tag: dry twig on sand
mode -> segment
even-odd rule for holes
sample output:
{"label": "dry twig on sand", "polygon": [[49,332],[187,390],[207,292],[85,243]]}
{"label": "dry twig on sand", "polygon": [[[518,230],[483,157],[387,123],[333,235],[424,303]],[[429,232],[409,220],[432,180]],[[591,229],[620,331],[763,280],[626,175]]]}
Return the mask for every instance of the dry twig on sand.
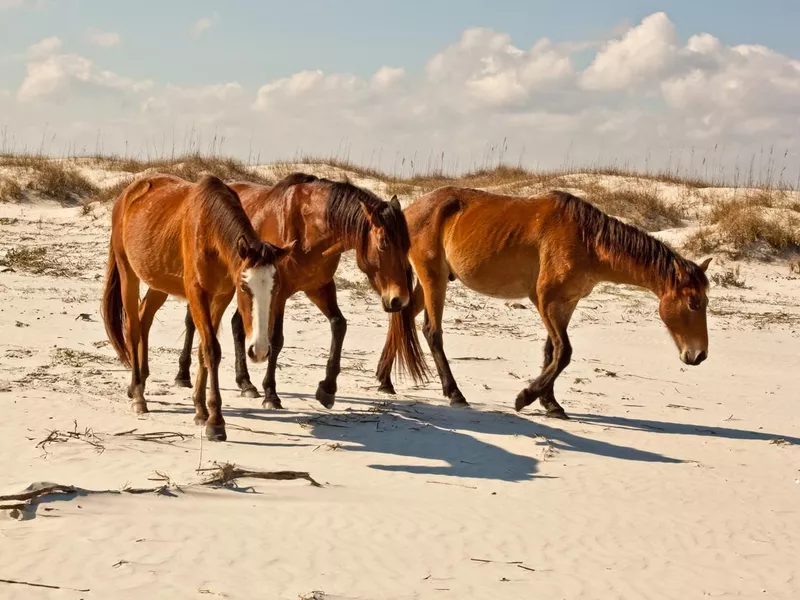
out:
{"label": "dry twig on sand", "polygon": [[178,432],[158,432],[136,433],[137,429],[121,432],[114,434],[114,437],[128,437],[140,441],[146,441],[165,444],[171,444],[193,438],[195,434],[186,434]]}
{"label": "dry twig on sand", "polygon": [[78,431],[77,421],[73,421],[74,425],[73,431],[69,431],[51,430],[47,437],[37,443],[36,447],[42,449],[47,455],[47,445],[54,443],[64,443],[73,440],[77,440],[82,441],[94,447],[98,453],[104,452],[105,448],[100,442],[100,438],[98,438],[90,428],[85,428],[83,432]]}
{"label": "dry twig on sand", "polygon": [[185,485],[179,485],[167,474],[157,471],[151,481],[157,481],[162,483],[154,487],[136,488],[126,486],[119,490],[90,490],[74,486],[46,482],[32,484],[20,493],[0,496],[0,510],[18,511],[37,504],[44,498],[51,496],[84,496],[98,494],[129,494],[138,495],[154,493],[158,495],[175,496],[174,491],[184,492],[186,488],[197,486],[228,487],[237,479],[248,478],[275,480],[305,480],[315,487],[323,487],[306,472],[286,471],[256,471],[239,468],[228,462],[205,471],[213,471],[213,475],[202,481]]}
{"label": "dry twig on sand", "polygon": [[272,480],[295,480],[302,479],[308,481],[313,487],[321,487],[323,486],[313,479],[308,472],[286,471],[255,471],[239,468],[232,464],[228,463],[223,464],[215,463],[215,467],[203,471],[213,471],[212,476],[201,482],[201,485],[214,486],[225,486],[232,483],[237,479],[244,478],[250,478]]}
{"label": "dry twig on sand", "polygon": [[4,583],[14,585],[20,585],[24,586],[57,590],[64,590],[78,592],[90,592],[90,589],[78,589],[55,585],[44,584],[22,581],[6,579],[0,579],[0,583]]}

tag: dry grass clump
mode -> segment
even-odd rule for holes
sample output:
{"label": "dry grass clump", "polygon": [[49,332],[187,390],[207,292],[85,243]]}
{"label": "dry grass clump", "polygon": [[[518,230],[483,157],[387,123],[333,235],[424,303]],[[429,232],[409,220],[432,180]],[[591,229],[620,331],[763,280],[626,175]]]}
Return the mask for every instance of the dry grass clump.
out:
{"label": "dry grass clump", "polygon": [[0,266],[34,274],[44,274],[59,277],[71,277],[76,275],[80,272],[65,263],[57,250],[51,255],[46,247],[18,247],[8,250],[7,255],[0,260]]}
{"label": "dry grass clump", "polygon": [[776,195],[768,190],[765,194],[749,195],[743,198],[717,203],[710,209],[707,218],[708,225],[715,226],[713,232],[709,227],[702,228],[686,240],[684,247],[693,252],[706,252],[726,246],[738,256],[754,243],[765,243],[774,253],[789,250],[800,250],[800,217],[790,214],[785,210],[768,210],[776,205]]}
{"label": "dry grass clump", "polygon": [[133,178],[122,180],[115,184],[101,189],[87,200],[84,205],[86,207],[96,202],[103,203],[115,201],[125,188],[130,185],[133,180]]}
{"label": "dry grass clump", "polygon": [[170,159],[144,160],[130,158],[120,159],[116,158],[98,157],[98,161],[108,168],[136,174],[146,171],[153,171],[178,176],[190,181],[195,182],[204,174],[208,173],[218,177],[226,182],[243,181],[264,184],[274,183],[273,178],[261,174],[244,163],[231,157],[208,156],[195,153]]}
{"label": "dry grass clump", "polygon": [[12,179],[0,179],[0,201],[17,200],[24,198],[24,193],[22,188],[16,180]]}
{"label": "dry grass clump", "polygon": [[503,194],[524,194],[527,188],[561,187],[564,183],[564,173],[552,171],[536,173],[517,167],[501,166],[495,168],[472,171],[459,176],[450,176],[439,173],[434,173],[414,176],[407,179],[391,179],[386,182],[388,194],[409,195],[416,193],[422,195],[444,186],[453,186],[469,188],[489,189]]}
{"label": "dry grass clump", "polygon": [[715,236],[714,229],[707,227],[701,227],[695,232],[687,237],[683,244],[683,249],[696,256],[708,254],[715,250],[719,247],[719,243]]}
{"label": "dry grass clump", "polygon": [[734,287],[743,289],[747,287],[746,282],[741,276],[738,264],[735,269],[727,269],[723,272],[714,273],[710,278],[713,283],[721,287]]}
{"label": "dry grass clump", "polygon": [[684,212],[680,207],[669,204],[662,199],[656,189],[646,186],[616,190],[611,190],[601,185],[595,183],[586,186],[585,199],[591,202],[609,214],[623,219],[647,231],[657,231],[682,225]]}
{"label": "dry grass clump", "polygon": [[[64,161],[53,159],[39,154],[23,154],[19,155],[0,155],[0,166],[13,167],[24,169],[29,179],[24,189],[61,202],[72,201],[88,196],[97,192],[98,188],[71,165]],[[22,187],[16,182],[11,182],[11,189],[16,199],[24,196]]]}

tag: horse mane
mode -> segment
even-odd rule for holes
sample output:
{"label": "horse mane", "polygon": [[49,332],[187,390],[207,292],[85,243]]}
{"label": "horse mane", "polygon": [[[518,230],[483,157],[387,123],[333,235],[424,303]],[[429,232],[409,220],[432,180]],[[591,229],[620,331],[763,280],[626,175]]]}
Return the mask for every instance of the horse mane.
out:
{"label": "horse mane", "polygon": [[562,191],[551,191],[550,195],[555,199],[568,218],[578,225],[582,240],[588,250],[593,253],[600,249],[607,253],[613,267],[630,261],[648,270],[654,270],[658,276],[674,289],[687,282],[693,286],[708,286],[707,276],[697,265],[681,256],[665,243],[637,227],[623,222],[616,218],[607,214],[586,200]]}
{"label": "horse mane", "polygon": [[216,249],[221,253],[227,253],[226,259],[236,254],[239,238],[243,235],[251,247],[260,247],[261,241],[254,229],[244,209],[237,193],[216,176],[210,175],[204,175],[197,183],[197,192],[196,199],[209,216],[210,227],[217,233],[222,247]]}
{"label": "horse mane", "polygon": [[372,210],[376,221],[382,226],[390,243],[400,248],[405,254],[409,251],[411,243],[407,224],[403,213],[393,208],[375,194],[348,181],[335,181],[300,172],[295,172],[283,178],[270,190],[270,197],[282,196],[290,187],[302,184],[318,183],[328,188],[328,198],[326,210],[326,218],[327,226],[338,234],[342,242],[362,252],[366,247],[370,226],[370,222],[361,204]]}

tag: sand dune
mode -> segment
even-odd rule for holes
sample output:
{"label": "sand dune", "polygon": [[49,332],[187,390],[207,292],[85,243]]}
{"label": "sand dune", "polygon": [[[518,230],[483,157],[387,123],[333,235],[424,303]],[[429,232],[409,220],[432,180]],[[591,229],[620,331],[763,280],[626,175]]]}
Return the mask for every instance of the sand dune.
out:
{"label": "sand dune", "polygon": [[[151,335],[150,415],[132,415],[124,390],[130,378],[108,347],[98,310],[109,229],[108,206],[95,205],[88,211],[42,200],[0,204],[0,259],[12,248],[47,246],[47,260],[38,274],[19,269],[0,273],[0,462],[0,494],[20,492],[33,482],[55,482],[98,491],[155,486],[163,476],[183,488],[168,496],[119,494],[53,498],[20,512],[0,511],[0,579],[60,587],[55,589],[0,582],[1,598],[323,598],[327,599],[670,598],[800,598],[800,411],[797,404],[800,367],[800,280],[783,262],[737,262],[747,289],[714,287],[710,293],[710,358],[698,369],[684,366],[658,317],[655,297],[632,288],[601,286],[581,304],[570,329],[575,357],[555,389],[572,422],[546,420],[538,407],[515,414],[513,397],[540,368],[544,331],[534,311],[480,296],[451,283],[445,315],[445,344],[454,373],[473,410],[453,410],[442,399],[438,379],[418,388],[400,380],[396,399],[378,393],[373,374],[385,332],[387,318],[348,255],[338,276],[355,284],[339,295],[348,324],[336,407],[326,412],[313,398],[330,346],[328,323],[303,296],[289,301],[278,382],[286,411],[264,411],[257,400],[240,398],[234,382],[229,308],[221,333],[223,398],[229,442],[210,444],[192,423],[191,391],[172,387],[182,340],[184,304],[171,298],[159,313]],[[216,461],[254,469],[306,471],[324,487],[302,481],[239,480],[237,489],[213,489],[194,485]],[[156,443],[113,434],[135,429],[139,432],[181,432],[187,439]],[[735,263],[718,256],[709,272],[722,272]],[[42,445],[52,430],[79,434]],[[657,234],[673,242],[687,233],[680,227]],[[664,184],[664,197],[684,198],[679,191]],[[261,380],[263,369],[249,365],[254,383]],[[380,188],[381,184],[363,178],[356,182]],[[116,183],[108,173],[100,185]]]}

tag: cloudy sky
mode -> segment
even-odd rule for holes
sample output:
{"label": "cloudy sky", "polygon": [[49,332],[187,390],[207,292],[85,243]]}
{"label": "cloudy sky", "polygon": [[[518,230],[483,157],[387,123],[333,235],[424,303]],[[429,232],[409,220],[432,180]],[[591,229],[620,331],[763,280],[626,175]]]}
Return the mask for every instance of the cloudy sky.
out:
{"label": "cloudy sky", "polygon": [[218,148],[247,160],[289,158],[302,154],[336,155],[391,170],[424,170],[430,164],[460,171],[500,159],[539,168],[602,163],[654,169],[670,168],[728,178],[737,168],[764,173],[770,164],[776,173],[796,178],[800,167],[800,3],[795,0],[673,0],[657,3],[646,0],[402,0],[281,0],[137,0],[0,0],[0,144],[6,149],[43,149],[54,154],[102,151],[155,156],[181,150]]}

